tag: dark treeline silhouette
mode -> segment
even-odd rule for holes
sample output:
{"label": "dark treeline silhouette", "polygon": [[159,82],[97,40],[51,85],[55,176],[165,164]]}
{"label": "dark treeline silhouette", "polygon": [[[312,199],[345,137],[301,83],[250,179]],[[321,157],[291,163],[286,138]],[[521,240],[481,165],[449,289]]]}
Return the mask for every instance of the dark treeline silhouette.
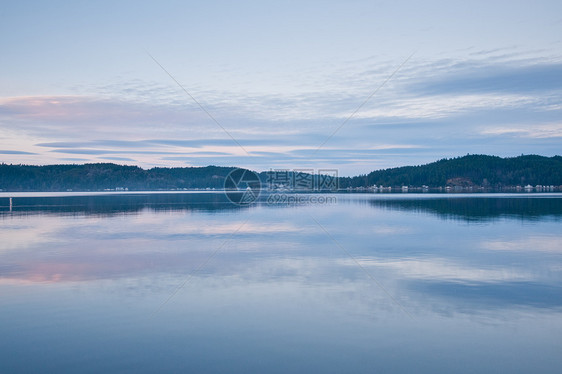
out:
{"label": "dark treeline silhouette", "polygon": [[[211,166],[203,167],[167,168],[158,167],[146,170],[136,166],[125,166],[108,163],[97,163],[80,165],[57,165],[37,166],[0,164],[0,189],[4,191],[99,191],[125,188],[132,191],[209,188],[222,189],[226,175],[236,168]],[[482,155],[468,155],[461,157],[441,160],[425,165],[400,167],[374,171],[368,174],[354,177],[339,177],[338,184],[340,189],[378,185],[391,186],[424,186],[435,187],[451,185],[464,187],[475,186],[492,187],[538,185],[562,185],[562,156],[548,157],[529,155],[510,158]],[[260,177],[264,183],[268,181],[267,172],[261,172]]]}
{"label": "dark treeline silhouette", "polygon": [[562,156],[547,157],[535,155],[526,155],[510,158],[501,158],[496,156],[480,155],[468,155],[461,157],[441,160],[425,165],[400,167],[374,171],[366,175],[346,178],[340,178],[340,188],[353,187],[363,187],[376,185],[393,186],[424,186],[435,187],[453,185],[466,187],[473,186],[491,187],[537,185],[551,185],[558,186],[562,185]]}
{"label": "dark treeline silhouette", "polygon": [[37,166],[0,164],[0,189],[7,191],[64,191],[68,190],[79,191],[98,191],[107,189],[126,188],[130,190],[158,190],[206,188],[223,188],[225,176],[235,168],[211,166],[203,167],[169,168],[154,168],[146,170],[136,166],[123,166],[110,163],[95,163],[97,164],[74,165],[57,165]]}

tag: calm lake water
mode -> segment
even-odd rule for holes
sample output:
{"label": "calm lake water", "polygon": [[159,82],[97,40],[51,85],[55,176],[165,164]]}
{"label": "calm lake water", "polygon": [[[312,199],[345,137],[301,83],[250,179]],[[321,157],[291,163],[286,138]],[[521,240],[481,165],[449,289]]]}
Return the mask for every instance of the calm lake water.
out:
{"label": "calm lake water", "polygon": [[245,207],[230,204],[222,193],[185,193],[177,194],[137,194],[88,196],[14,195],[11,210],[6,195],[0,195],[0,373],[61,372],[328,373],[476,373],[560,373],[562,357],[562,195],[410,195],[338,194],[301,204],[270,204],[264,201]]}

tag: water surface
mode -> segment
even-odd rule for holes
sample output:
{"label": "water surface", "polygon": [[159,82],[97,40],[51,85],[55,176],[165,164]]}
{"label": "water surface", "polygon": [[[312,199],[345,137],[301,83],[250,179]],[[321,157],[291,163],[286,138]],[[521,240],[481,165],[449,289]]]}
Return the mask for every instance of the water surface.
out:
{"label": "water surface", "polygon": [[174,371],[203,373],[294,372],[358,373],[455,372],[530,372],[557,373],[562,363],[562,195],[336,195],[325,204],[269,204],[265,201],[245,207],[233,205],[220,193],[144,194],[79,196],[72,194],[17,195],[9,206],[8,198],[0,195],[0,372],[138,372]]}

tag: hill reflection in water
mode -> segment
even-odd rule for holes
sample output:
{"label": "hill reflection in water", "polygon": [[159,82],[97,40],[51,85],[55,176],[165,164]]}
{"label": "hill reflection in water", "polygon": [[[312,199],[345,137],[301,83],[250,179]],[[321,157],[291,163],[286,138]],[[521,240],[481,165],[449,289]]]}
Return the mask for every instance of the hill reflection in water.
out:
{"label": "hill reflection in water", "polygon": [[491,221],[503,218],[509,218],[527,220],[534,220],[551,218],[557,220],[562,219],[562,195],[556,197],[544,195],[544,197],[533,195],[503,195],[496,197],[492,195],[481,196],[477,195],[463,196],[445,196],[441,195],[424,198],[405,198],[401,197],[369,200],[370,204],[376,208],[410,212],[430,213],[444,219],[452,219],[470,221]]}
{"label": "hill reflection in water", "polygon": [[205,211],[230,210],[243,208],[242,206],[236,205],[229,201],[224,193],[149,193],[112,194],[72,195],[20,196],[12,197],[12,207],[10,208],[9,197],[0,197],[0,215],[8,213],[15,214],[62,214],[109,215],[125,213],[134,214],[146,209],[154,211],[180,211],[184,210]]}

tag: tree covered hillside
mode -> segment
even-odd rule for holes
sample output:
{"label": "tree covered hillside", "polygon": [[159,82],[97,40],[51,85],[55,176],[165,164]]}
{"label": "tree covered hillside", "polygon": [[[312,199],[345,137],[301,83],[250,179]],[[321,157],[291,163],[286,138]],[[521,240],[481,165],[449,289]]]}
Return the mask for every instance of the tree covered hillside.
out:
{"label": "tree covered hillside", "polygon": [[497,187],[504,186],[523,186],[528,184],[535,185],[539,184],[546,185],[562,185],[562,156],[546,157],[535,155],[528,155],[511,158],[501,158],[496,156],[478,155],[469,155],[451,159],[444,159],[425,165],[400,167],[374,171],[366,175],[348,178],[341,178],[339,187],[360,187],[376,185],[395,186],[421,186],[425,185],[432,187],[451,185],[468,186],[472,185]]}
{"label": "tree covered hillside", "polygon": [[[37,166],[0,164],[0,189],[4,191],[96,191],[108,189],[149,190],[158,190],[206,188],[223,189],[224,179],[235,167],[221,167],[213,166],[201,167],[167,168],[158,167],[146,170],[136,166],[125,166],[108,163],[79,165],[57,165]],[[546,185],[562,186],[562,156],[547,157],[532,155],[509,158],[481,155],[468,155],[459,158],[443,159],[426,165],[401,167],[374,171],[366,175],[339,178],[339,188],[378,186],[427,186],[431,187],[454,186],[480,186],[496,188],[505,186]],[[260,177],[265,184],[267,180],[267,172],[261,172]]]}
{"label": "tree covered hillside", "polygon": [[210,166],[205,167],[169,168],[154,168],[146,170],[136,166],[125,166],[108,163],[99,163],[95,164],[75,165],[59,165],[37,166],[0,164],[0,189],[7,191],[65,191],[69,189],[77,191],[89,190],[94,191],[107,189],[126,188],[130,190],[146,190],[196,188],[222,188],[226,175],[235,168]]}

